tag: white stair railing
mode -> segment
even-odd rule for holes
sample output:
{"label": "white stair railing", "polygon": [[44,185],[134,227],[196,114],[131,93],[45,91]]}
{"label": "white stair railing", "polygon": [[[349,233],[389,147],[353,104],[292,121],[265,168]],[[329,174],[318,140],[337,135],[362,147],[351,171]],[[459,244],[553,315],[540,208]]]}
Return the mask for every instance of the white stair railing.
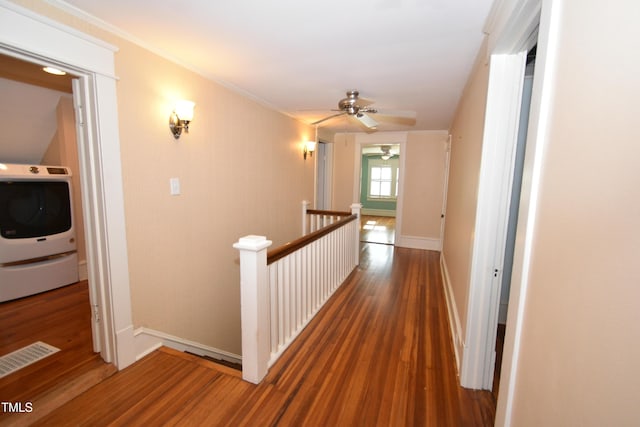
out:
{"label": "white stair railing", "polygon": [[359,263],[359,204],[354,204],[350,215],[272,251],[266,252],[272,243],[263,236],[252,235],[241,238],[234,246],[240,253],[240,263],[243,379],[256,384],[262,380],[270,367],[281,355],[351,273]]}
{"label": "white stair railing", "polygon": [[332,224],[342,219],[351,215],[353,211],[353,206],[357,206],[358,212],[361,206],[360,204],[356,204],[352,205],[352,211],[341,211],[319,210],[309,209],[310,202],[306,201],[302,201],[302,236]]}

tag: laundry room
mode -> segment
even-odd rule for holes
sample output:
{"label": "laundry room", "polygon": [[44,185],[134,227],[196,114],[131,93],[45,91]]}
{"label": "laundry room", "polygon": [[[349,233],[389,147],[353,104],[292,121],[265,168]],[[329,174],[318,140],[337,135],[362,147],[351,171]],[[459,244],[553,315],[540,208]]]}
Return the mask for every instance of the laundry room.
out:
{"label": "laundry room", "polygon": [[0,112],[5,122],[0,143],[0,302],[13,300],[68,285],[87,278],[87,270],[80,180],[72,88],[72,75],[46,72],[42,66],[0,54]]}

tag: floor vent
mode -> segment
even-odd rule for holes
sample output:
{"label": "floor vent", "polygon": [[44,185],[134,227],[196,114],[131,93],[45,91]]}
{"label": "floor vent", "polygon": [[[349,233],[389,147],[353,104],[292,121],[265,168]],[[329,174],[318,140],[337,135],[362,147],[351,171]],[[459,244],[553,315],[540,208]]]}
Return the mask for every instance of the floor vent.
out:
{"label": "floor vent", "polygon": [[60,349],[39,341],[15,351],[4,356],[0,357],[0,378],[4,377],[14,372],[49,356],[61,350]]}

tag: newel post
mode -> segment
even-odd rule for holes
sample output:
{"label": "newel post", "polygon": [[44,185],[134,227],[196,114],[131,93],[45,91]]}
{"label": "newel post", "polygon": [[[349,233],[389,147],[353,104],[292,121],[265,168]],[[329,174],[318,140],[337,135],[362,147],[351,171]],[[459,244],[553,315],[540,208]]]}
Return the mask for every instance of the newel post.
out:
{"label": "newel post", "polygon": [[358,219],[357,220],[355,235],[355,254],[356,264],[359,264],[360,246],[360,231],[361,223],[360,225],[361,212],[362,204],[358,203],[354,203],[350,206],[351,208],[351,213],[357,215]]}
{"label": "newel post", "polygon": [[242,338],[242,372],[244,380],[252,383],[257,384],[263,379],[267,372],[270,355],[270,330],[267,257],[267,248],[273,243],[264,236],[249,235],[241,238],[232,246],[240,251],[241,320]]}
{"label": "newel post", "polygon": [[307,234],[307,211],[310,204],[310,202],[303,199],[302,204],[302,236],[303,236]]}

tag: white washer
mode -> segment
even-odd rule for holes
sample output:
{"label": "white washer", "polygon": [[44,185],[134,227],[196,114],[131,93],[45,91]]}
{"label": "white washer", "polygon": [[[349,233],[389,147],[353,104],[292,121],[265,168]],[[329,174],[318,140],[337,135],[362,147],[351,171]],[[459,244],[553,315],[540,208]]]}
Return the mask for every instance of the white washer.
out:
{"label": "white washer", "polygon": [[0,302],[6,301],[42,292],[70,284],[78,281],[78,264],[73,214],[71,175],[69,168],[62,166],[21,165],[0,163]]}

